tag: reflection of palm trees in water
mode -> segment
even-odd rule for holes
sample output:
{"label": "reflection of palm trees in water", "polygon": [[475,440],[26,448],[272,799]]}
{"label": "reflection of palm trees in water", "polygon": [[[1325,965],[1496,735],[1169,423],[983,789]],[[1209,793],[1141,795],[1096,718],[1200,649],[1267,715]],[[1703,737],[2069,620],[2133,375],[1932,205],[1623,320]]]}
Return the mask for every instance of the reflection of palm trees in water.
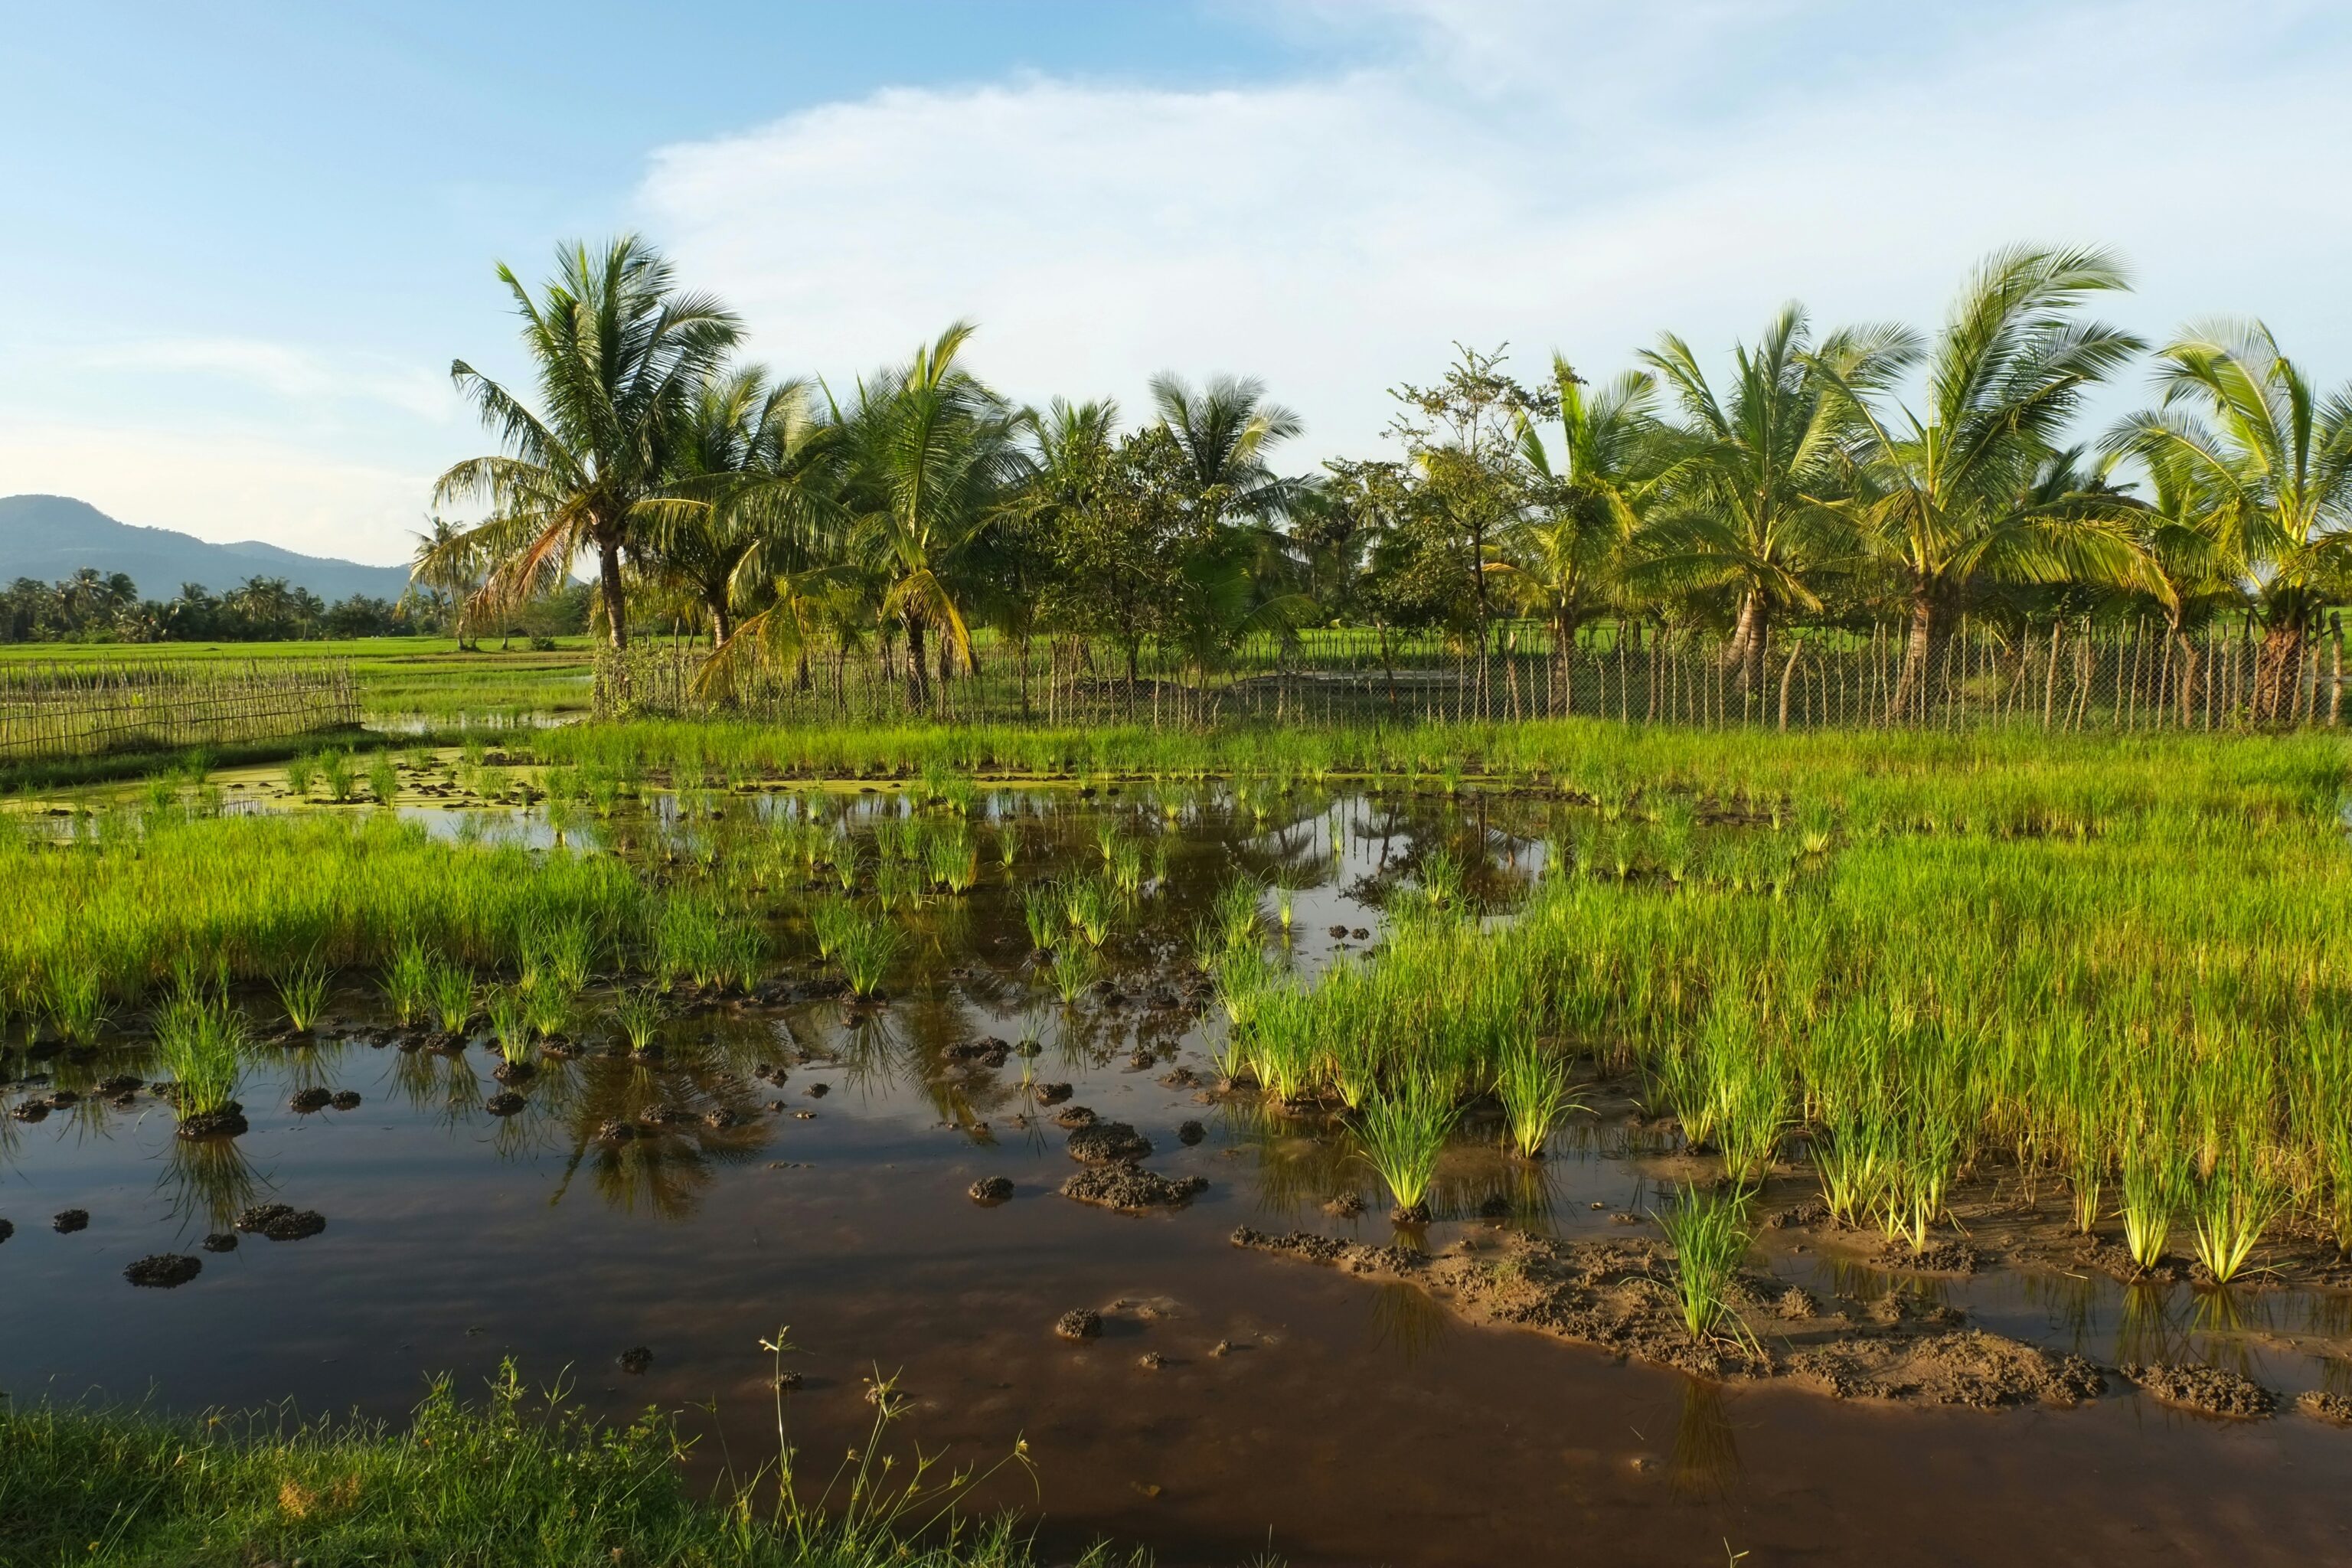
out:
{"label": "reflection of palm trees in water", "polygon": [[1669,1465],[1669,1485],[1675,1497],[1685,1500],[1719,1500],[1728,1495],[1742,1468],[1736,1431],[1721,1384],[1688,1377],[1683,1380],[1680,1407]]}
{"label": "reflection of palm trees in water", "polygon": [[[676,1064],[659,1069],[623,1058],[605,1058],[576,1062],[579,1090],[564,1108],[572,1150],[551,1205],[560,1203],[584,1163],[600,1197],[623,1212],[648,1211],[667,1219],[691,1215],[720,1166],[746,1163],[763,1152],[770,1134],[751,1084],[711,1062],[683,1055]],[[604,1141],[598,1132],[610,1121],[635,1127],[637,1135],[623,1141]]]}
{"label": "reflection of palm trees in water", "polygon": [[156,1188],[184,1237],[197,1228],[215,1233],[229,1229],[236,1215],[254,1205],[265,1184],[247,1157],[233,1138],[180,1139],[169,1139]]}

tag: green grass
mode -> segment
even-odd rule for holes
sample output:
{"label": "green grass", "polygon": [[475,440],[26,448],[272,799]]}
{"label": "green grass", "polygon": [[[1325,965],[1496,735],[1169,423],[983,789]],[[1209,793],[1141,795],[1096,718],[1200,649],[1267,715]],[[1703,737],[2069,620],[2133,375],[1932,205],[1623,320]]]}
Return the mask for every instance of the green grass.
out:
{"label": "green grass", "polygon": [[[623,1427],[601,1424],[524,1388],[509,1367],[481,1402],[460,1401],[446,1379],[436,1382],[406,1426],[302,1419],[273,1412],[187,1422],[47,1405],[0,1408],[0,1560],[18,1568],[244,1568],[265,1562],[432,1568],[1020,1568],[1033,1560],[1025,1539],[1009,1521],[966,1520],[951,1510],[969,1481],[930,1471],[909,1486],[916,1465],[846,1476],[822,1502],[780,1486],[775,1466],[706,1502],[690,1492],[679,1466],[688,1447],[669,1419],[651,1412]],[[885,1414],[868,1451],[883,1447]]]}

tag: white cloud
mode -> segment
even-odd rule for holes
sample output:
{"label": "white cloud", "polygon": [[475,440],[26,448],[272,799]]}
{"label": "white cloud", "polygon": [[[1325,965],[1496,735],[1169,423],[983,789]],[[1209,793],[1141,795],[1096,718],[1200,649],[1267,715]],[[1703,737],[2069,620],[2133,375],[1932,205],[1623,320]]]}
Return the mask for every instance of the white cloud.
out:
{"label": "white cloud", "polygon": [[[736,302],[777,365],[841,377],[906,352],[958,316],[980,320],[979,364],[1016,396],[1118,395],[1132,415],[1154,370],[1256,372],[1309,421],[1300,456],[1365,450],[1387,419],[1386,385],[1435,374],[1455,340],[1512,342],[1523,371],[1557,345],[1589,370],[1607,371],[1670,326],[1706,348],[1756,331],[1781,299],[1804,297],[1822,319],[1935,319],[1974,259],[2016,239],[2114,243],[2137,265],[2145,291],[2111,310],[2151,335],[2210,310],[2263,311],[2325,373],[2352,374],[2352,337],[2328,297],[2352,233],[2327,162],[2352,129],[2341,46],[2288,47],[2308,6],[2059,5],[1907,37],[1853,5],[1616,7],[1384,0],[1360,65],[1333,77],[1199,91],[1035,77],[959,90],[894,89],[656,153],[638,200],[686,276]],[[2219,118],[2257,111],[2270,136],[2255,159],[2213,132]],[[1363,8],[1300,0],[1290,25],[1363,26]],[[2283,252],[2261,226],[2265,214],[2292,214],[2296,245]]]}
{"label": "white cloud", "polygon": [[448,422],[461,405],[446,374],[372,355],[331,356],[303,346],[246,338],[207,337],[155,339],[103,345],[80,351],[72,357],[81,365],[100,370],[215,377],[247,385],[289,402],[314,404],[321,400],[380,405],[427,421]]}
{"label": "white cloud", "polygon": [[258,540],[299,552],[383,564],[406,563],[431,478],[333,458],[264,437],[181,435],[148,429],[11,423],[0,426],[0,494],[50,493],[77,497],[123,522],[179,530],[215,542]]}

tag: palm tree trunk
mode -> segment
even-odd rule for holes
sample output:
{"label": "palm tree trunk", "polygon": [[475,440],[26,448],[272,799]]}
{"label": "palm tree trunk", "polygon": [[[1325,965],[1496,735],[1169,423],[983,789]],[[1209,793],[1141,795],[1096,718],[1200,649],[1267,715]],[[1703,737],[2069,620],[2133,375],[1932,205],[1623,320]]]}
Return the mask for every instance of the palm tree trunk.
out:
{"label": "palm tree trunk", "polygon": [[2293,721],[2304,650],[2304,627],[2301,614],[2291,611],[2275,616],[2265,628],[2257,656],[2252,716],[2256,723],[2280,723]]}
{"label": "palm tree trunk", "polygon": [[908,684],[909,699],[919,711],[929,710],[929,675],[925,666],[925,642],[923,622],[910,616],[906,621],[908,655]]}
{"label": "palm tree trunk", "polygon": [[2180,659],[2179,700],[2180,723],[2185,731],[2192,723],[2199,655],[2192,640],[2186,632],[2183,618],[2176,607],[2168,618],[2168,637],[2179,652]]}
{"label": "palm tree trunk", "polygon": [[600,580],[608,626],[610,645],[614,650],[625,650],[627,646],[626,615],[621,568],[620,544],[616,539],[599,540]]}
{"label": "palm tree trunk", "polygon": [[1932,585],[1923,582],[1914,588],[1908,638],[1897,682],[1885,716],[1890,722],[1906,715],[1924,695],[1924,686],[1938,626]]}
{"label": "palm tree trunk", "polygon": [[733,629],[729,606],[727,591],[722,587],[706,595],[706,601],[713,617],[714,648],[722,647],[730,640]]}

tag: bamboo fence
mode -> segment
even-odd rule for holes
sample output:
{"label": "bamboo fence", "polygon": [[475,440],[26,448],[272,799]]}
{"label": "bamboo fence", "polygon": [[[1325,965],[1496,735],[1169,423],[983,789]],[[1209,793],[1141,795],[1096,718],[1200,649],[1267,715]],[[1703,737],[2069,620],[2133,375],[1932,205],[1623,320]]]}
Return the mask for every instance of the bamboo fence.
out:
{"label": "bamboo fence", "polygon": [[2221,730],[2339,725],[2345,720],[2342,626],[2333,617],[2305,636],[2272,711],[2256,710],[2260,633],[2249,624],[2215,625],[2179,637],[2153,623],[2061,620],[2021,626],[1960,623],[1905,687],[1901,628],[1802,628],[1776,635],[1763,657],[1744,668],[1728,660],[1719,637],[1608,626],[1557,647],[1545,627],[1524,623],[1499,628],[1484,652],[1453,638],[1351,628],[1250,637],[1209,666],[1150,642],[1130,652],[1102,638],[1039,638],[1024,648],[999,640],[975,643],[971,661],[915,683],[901,655],[822,645],[791,664],[737,672],[723,695],[702,679],[709,648],[691,644],[647,645],[599,658],[593,690],[600,716],[730,714],[776,721],[1123,722],[1182,727],[1249,721],[1281,722],[1508,721],[1582,716],[1682,726],[1794,729],[2026,727],[2053,731]]}
{"label": "bamboo fence", "polygon": [[161,660],[116,663],[0,663],[0,761],[68,758],[123,751],[235,744],[297,736],[359,724],[361,704],[349,662],[334,659]]}

